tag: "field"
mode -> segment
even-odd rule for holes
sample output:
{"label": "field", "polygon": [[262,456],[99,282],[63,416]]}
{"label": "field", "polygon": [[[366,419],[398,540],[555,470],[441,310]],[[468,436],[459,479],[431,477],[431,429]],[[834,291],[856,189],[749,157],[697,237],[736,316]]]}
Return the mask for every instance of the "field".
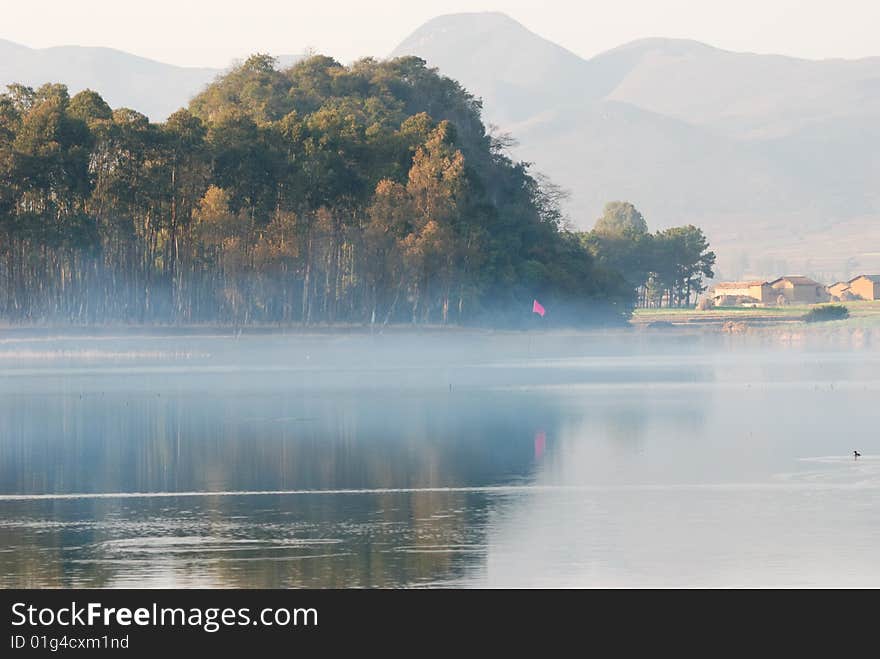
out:
{"label": "field", "polygon": [[[671,323],[675,325],[721,325],[729,321],[759,326],[802,323],[804,315],[815,305],[793,305],[756,308],[724,307],[701,311],[694,308],[670,309],[636,309],[630,322],[635,325],[644,326],[653,323]],[[849,310],[850,318],[840,321],[830,321],[839,326],[856,327],[880,327],[880,301],[856,301],[840,303]]]}

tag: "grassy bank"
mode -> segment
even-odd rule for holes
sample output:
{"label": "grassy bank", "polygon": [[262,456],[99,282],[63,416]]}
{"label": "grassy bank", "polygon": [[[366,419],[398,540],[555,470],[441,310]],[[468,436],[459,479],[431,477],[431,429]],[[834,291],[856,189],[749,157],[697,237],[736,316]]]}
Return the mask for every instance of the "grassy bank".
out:
{"label": "grassy bank", "polygon": [[[692,308],[682,309],[638,309],[634,312],[631,323],[638,326],[645,326],[651,323],[671,323],[675,325],[722,325],[729,321],[758,326],[788,325],[804,323],[804,316],[817,305],[794,305],[790,306],[753,308],[729,307],[721,307],[703,311]],[[855,301],[839,303],[849,310],[849,318],[833,322],[842,326],[861,327],[880,327],[880,301]]]}

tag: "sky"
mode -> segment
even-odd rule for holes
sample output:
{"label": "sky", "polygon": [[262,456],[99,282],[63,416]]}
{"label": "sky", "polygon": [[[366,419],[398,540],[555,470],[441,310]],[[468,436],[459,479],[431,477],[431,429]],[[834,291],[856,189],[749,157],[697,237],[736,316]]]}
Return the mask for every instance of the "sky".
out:
{"label": "sky", "polygon": [[330,2],[286,0],[146,0],[137,2],[105,0],[5,0],[0,38],[37,48],[59,45],[107,46],[177,65],[222,67],[253,52],[296,55],[310,48],[346,62],[367,55],[383,57],[419,25],[438,15],[468,11],[502,11],[540,35],[586,58],[640,37],[692,38],[728,50],[781,54],[816,59],[834,57],[853,58],[880,55],[875,29],[880,23],[880,3],[876,0],[635,0],[563,0],[480,2],[397,0],[334,0]]}

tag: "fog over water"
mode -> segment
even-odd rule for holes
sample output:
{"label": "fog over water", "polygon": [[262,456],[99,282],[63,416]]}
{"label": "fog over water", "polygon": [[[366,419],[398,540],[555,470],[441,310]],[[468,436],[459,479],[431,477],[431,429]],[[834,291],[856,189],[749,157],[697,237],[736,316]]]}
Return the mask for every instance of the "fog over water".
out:
{"label": "fog over water", "polygon": [[877,434],[880,352],[870,333],[728,336],[708,331],[509,332],[263,333],[34,333],[21,330],[0,334],[0,586],[284,587],[289,586],[879,586],[880,438]]}

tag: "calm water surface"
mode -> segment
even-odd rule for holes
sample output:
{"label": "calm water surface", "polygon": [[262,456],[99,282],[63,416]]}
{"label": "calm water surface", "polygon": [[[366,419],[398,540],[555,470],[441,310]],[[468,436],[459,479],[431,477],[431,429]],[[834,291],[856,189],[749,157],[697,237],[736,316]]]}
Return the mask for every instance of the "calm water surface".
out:
{"label": "calm water surface", "polygon": [[880,586],[880,405],[880,353],[868,337],[802,340],[635,331],[579,334],[463,333],[360,335],[71,335],[0,333],[0,586],[295,587],[518,586]]}

